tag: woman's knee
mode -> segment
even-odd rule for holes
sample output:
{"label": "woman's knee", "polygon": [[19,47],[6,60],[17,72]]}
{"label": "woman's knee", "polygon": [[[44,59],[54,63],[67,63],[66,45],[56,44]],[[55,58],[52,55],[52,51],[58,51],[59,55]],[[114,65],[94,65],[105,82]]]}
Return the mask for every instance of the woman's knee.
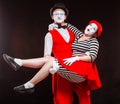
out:
{"label": "woman's knee", "polygon": [[46,57],[46,63],[52,62],[54,58],[50,56],[46,56],[45,59]]}

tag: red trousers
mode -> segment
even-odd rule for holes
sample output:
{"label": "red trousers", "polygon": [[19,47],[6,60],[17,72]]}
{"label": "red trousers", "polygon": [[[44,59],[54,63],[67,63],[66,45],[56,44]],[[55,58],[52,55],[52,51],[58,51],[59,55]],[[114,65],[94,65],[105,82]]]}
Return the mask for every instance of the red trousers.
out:
{"label": "red trousers", "polygon": [[56,82],[52,82],[54,83],[53,87],[54,89],[53,93],[54,95],[54,104],[72,104],[73,102],[73,93],[74,91],[77,95],[79,100],[79,104],[90,104],[91,100],[90,102],[90,91],[89,89],[86,81],[82,82],[78,84],[76,83],[72,83],[61,77],[57,74],[56,75],[57,77],[54,76]]}

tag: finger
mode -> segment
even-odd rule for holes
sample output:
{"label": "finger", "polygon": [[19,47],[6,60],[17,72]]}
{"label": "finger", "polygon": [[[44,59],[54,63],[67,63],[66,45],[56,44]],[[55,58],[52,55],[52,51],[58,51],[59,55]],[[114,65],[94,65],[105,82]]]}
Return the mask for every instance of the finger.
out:
{"label": "finger", "polygon": [[65,64],[69,61],[64,61],[64,65]]}
{"label": "finger", "polygon": [[69,65],[70,67],[72,65],[72,61]]}
{"label": "finger", "polygon": [[65,65],[69,65],[70,62],[66,61],[65,64]]}
{"label": "finger", "polygon": [[71,62],[67,61],[66,65],[69,65],[70,63]]}
{"label": "finger", "polygon": [[70,63],[66,61],[65,60],[64,64],[67,65]]}
{"label": "finger", "polygon": [[62,60],[64,60],[65,61],[69,59],[67,58],[66,58]]}

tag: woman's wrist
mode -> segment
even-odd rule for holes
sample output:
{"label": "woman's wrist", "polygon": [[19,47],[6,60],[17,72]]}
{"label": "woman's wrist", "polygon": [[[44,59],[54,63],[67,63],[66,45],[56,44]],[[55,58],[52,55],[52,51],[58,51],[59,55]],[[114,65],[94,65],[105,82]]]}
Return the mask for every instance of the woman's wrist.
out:
{"label": "woman's wrist", "polygon": [[75,56],[77,61],[80,61],[80,57],[79,56]]}

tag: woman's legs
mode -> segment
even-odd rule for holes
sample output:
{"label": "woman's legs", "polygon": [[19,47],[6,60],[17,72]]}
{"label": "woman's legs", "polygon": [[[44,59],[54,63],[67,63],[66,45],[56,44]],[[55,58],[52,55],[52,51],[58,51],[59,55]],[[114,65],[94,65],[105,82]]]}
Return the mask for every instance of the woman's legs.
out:
{"label": "woman's legs", "polygon": [[[53,66],[53,60],[55,60],[51,57],[48,58],[50,59],[46,61],[46,62],[42,67],[35,75],[32,79],[27,82],[26,83],[19,86],[14,87],[14,90],[21,93],[22,92],[23,93],[27,92],[31,92],[31,91],[35,85],[44,79],[48,76],[50,71],[49,72],[50,68],[54,67]],[[32,58],[32,61],[31,60],[30,58],[29,63],[28,61],[26,65],[28,65],[28,67],[31,61],[32,62],[33,60]]]}
{"label": "woman's legs", "polygon": [[53,66],[53,59],[51,58],[50,60],[45,63],[42,67],[35,75],[30,81],[29,79],[29,82],[35,85],[44,79],[48,76],[50,71],[49,72],[50,68],[54,67]]}
{"label": "woman's legs", "polygon": [[12,67],[16,72],[21,66],[31,68],[40,68],[48,61],[50,61],[48,60],[52,57],[50,56],[49,56],[38,58],[27,59],[23,59],[12,57],[6,54],[3,54],[3,58],[6,62],[6,63]]}
{"label": "woman's legs", "polygon": [[40,68],[50,60],[51,60],[52,57],[51,56],[48,56],[39,58],[27,59],[21,59],[21,62],[23,67],[34,68]]}

